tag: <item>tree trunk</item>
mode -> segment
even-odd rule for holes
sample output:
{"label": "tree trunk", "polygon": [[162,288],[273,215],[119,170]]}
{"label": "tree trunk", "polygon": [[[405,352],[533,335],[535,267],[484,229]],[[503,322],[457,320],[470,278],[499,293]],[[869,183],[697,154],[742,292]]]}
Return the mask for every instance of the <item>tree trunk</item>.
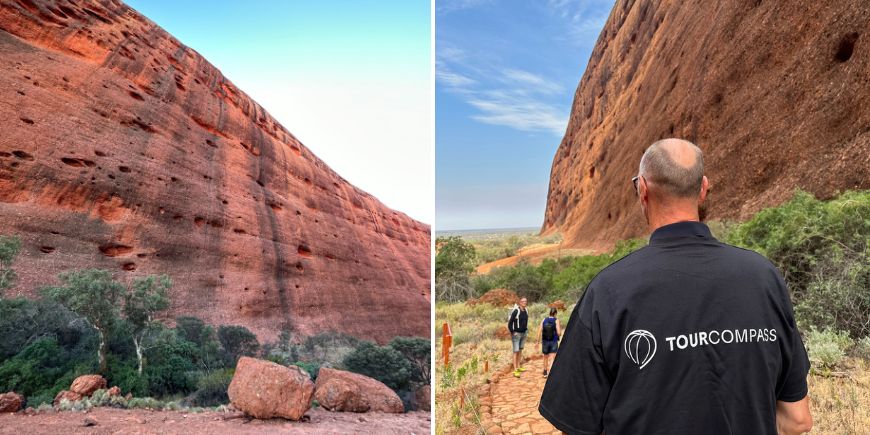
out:
{"label": "tree trunk", "polygon": [[100,341],[98,352],[99,364],[99,370],[101,374],[106,374],[107,370],[107,359],[108,346],[103,330],[98,328],[99,341]]}
{"label": "tree trunk", "polygon": [[141,344],[141,340],[135,337],[133,338],[136,353],[137,357],[138,367],[138,373],[141,377],[143,369],[143,358]]}

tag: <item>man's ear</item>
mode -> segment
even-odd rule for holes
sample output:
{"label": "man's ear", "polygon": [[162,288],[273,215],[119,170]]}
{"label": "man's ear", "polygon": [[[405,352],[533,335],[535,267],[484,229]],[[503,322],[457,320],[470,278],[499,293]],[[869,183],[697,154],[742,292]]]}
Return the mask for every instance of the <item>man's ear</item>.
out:
{"label": "man's ear", "polygon": [[702,181],[699,199],[699,204],[703,203],[705,200],[707,195],[709,184],[708,180],[706,176],[702,176]]}

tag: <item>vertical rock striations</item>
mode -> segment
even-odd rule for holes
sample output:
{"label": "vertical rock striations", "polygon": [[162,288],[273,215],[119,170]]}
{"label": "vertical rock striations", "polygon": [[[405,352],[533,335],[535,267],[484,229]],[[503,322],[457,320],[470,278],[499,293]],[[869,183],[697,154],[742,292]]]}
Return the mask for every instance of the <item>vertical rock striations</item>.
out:
{"label": "vertical rock striations", "polygon": [[659,138],[680,137],[693,141],[704,150],[711,188],[706,215],[715,219],[745,219],[762,208],[782,203],[798,186],[825,198],[845,189],[870,189],[870,112],[864,109],[870,104],[870,32],[870,3],[858,0],[825,2],[723,1],[642,1],[618,0],[603,29],[577,89],[567,130],[553,162],[543,233],[562,232],[568,245],[606,248],[619,239],[642,235],[647,231],[630,180],[646,147]]}
{"label": "vertical rock striations", "polygon": [[214,324],[241,324],[270,340],[284,327],[304,336],[331,329],[383,342],[397,335],[429,335],[429,227],[389,208],[341,178],[199,54],[126,5],[116,0],[0,0],[0,215],[5,223],[0,233],[21,235],[25,246],[15,266],[21,278],[18,286],[7,293],[33,296],[37,287],[54,282],[59,271],[88,267],[108,268],[125,279],[139,274],[168,273],[174,280],[171,315],[194,315]]}

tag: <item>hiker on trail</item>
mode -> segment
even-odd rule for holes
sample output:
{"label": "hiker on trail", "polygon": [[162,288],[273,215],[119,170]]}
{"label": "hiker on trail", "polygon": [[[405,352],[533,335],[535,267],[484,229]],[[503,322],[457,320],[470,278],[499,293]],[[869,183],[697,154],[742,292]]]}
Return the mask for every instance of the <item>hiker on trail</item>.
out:
{"label": "hiker on trail", "polygon": [[522,351],[527,333],[528,317],[528,313],[526,307],[528,300],[524,297],[519,300],[519,303],[512,308],[508,322],[508,328],[511,334],[513,357],[513,375],[520,378],[520,373],[526,371],[522,366]]}
{"label": "hiker on trail", "polygon": [[651,234],[648,245],[605,268],[591,281],[573,311],[541,397],[539,413],[565,433],[605,434],[798,434],[812,429],[807,392],[808,357],[796,325],[786,284],[777,268],[760,254],[719,242],[699,219],[699,209],[709,190],[701,150],[689,141],[667,139],[653,143],[641,157],[638,174],[632,181]]}
{"label": "hiker on trail", "polygon": [[[544,357],[543,376],[547,377],[553,360],[558,349],[559,338],[561,335],[561,326],[559,320],[555,317],[558,310],[554,307],[549,310],[549,316],[542,321],[539,329],[538,340],[541,344]],[[552,353],[553,359],[549,358]]]}

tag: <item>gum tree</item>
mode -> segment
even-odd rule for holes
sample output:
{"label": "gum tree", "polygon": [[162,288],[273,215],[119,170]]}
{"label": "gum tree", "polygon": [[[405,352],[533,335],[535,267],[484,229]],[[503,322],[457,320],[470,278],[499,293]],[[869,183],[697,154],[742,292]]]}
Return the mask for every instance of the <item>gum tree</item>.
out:
{"label": "gum tree", "polygon": [[108,348],[107,335],[117,320],[120,302],[126,292],[125,286],[113,280],[109,271],[98,269],[86,269],[78,271],[65,272],[58,275],[63,285],[54,287],[47,287],[40,289],[43,296],[60,304],[82,317],[86,323],[97,331],[99,338],[98,358],[100,373],[106,373]]}
{"label": "gum tree", "polygon": [[134,280],[131,289],[124,294],[124,304],[123,313],[126,320],[131,327],[138,365],[138,373],[141,377],[143,369],[143,351],[148,332],[155,322],[154,318],[156,314],[169,308],[170,302],[167,291],[171,288],[171,279],[166,275],[156,276],[150,275],[145,277]]}
{"label": "gum tree", "polygon": [[17,276],[12,268],[12,262],[20,250],[21,243],[19,238],[15,236],[0,236],[0,296],[2,296],[4,290],[12,286],[17,279]]}

